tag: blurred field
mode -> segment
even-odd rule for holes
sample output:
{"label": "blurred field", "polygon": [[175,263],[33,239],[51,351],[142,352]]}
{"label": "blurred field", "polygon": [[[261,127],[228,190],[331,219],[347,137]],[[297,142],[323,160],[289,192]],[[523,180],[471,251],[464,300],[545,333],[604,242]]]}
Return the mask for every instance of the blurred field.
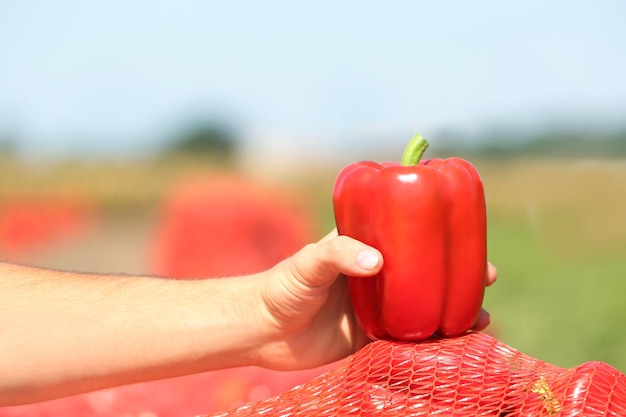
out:
{"label": "blurred field", "polygon": [[512,160],[503,162],[477,162],[484,179],[488,203],[489,257],[499,270],[500,281],[488,291],[485,304],[492,314],[494,323],[493,330],[502,340],[531,355],[568,368],[590,360],[602,360],[626,372],[626,297],[626,161],[556,160],[522,161]]}
{"label": "blurred field", "polygon": [[[626,205],[626,161],[612,160],[544,159],[511,159],[475,159],[485,184],[489,219],[489,258],[499,268],[499,282],[487,292],[485,305],[492,315],[492,332],[503,341],[528,354],[564,367],[571,367],[590,360],[602,360],[626,372]],[[80,238],[67,240],[24,254],[23,261],[54,267],[108,272],[113,271],[140,272],[147,270],[146,248],[150,245],[164,195],[179,181],[198,172],[222,172],[228,169],[202,160],[156,159],[149,161],[127,161],[91,163],[76,161],[59,164],[34,164],[5,160],[0,163],[0,203],[17,195],[79,195],[93,202],[100,212],[93,229]],[[340,167],[323,166],[281,176],[262,176],[258,178],[298,197],[312,212],[320,235],[333,226],[331,193],[334,177]]]}

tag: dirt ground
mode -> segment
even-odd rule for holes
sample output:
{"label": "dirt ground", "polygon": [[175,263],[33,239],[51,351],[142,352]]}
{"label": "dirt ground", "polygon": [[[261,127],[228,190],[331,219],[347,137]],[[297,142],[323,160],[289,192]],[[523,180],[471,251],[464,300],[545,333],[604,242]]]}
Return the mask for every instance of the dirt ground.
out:
{"label": "dirt ground", "polygon": [[98,219],[95,224],[79,236],[65,238],[51,243],[22,255],[17,261],[31,265],[63,270],[99,273],[116,273],[139,274],[150,273],[150,250],[157,222],[154,215],[149,214],[130,217],[107,217]]}

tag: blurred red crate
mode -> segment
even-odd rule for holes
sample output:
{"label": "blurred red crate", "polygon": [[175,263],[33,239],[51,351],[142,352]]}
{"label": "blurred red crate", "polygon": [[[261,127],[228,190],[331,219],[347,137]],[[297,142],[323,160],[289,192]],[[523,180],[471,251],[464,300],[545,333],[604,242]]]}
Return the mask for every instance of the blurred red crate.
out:
{"label": "blurred red crate", "polygon": [[96,217],[95,205],[84,197],[70,196],[32,196],[30,197],[13,197],[0,202],[0,254],[9,258],[22,255],[27,252],[51,245],[62,239],[78,237],[91,227]]}
{"label": "blurred red crate", "polygon": [[272,266],[295,252],[314,238],[314,222],[302,203],[287,194],[244,178],[221,176],[190,179],[172,192],[164,204],[161,220],[156,232],[152,261],[153,273],[181,278],[228,276],[258,272]]}

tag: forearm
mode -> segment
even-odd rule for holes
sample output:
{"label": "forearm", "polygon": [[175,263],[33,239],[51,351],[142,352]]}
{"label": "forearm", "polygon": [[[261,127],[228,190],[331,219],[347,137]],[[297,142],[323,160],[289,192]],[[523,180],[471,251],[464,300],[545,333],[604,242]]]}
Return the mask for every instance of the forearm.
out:
{"label": "forearm", "polygon": [[264,340],[264,326],[257,311],[260,305],[253,277],[182,281],[144,277],[108,276],[93,276],[44,270],[0,263],[0,405],[37,401],[118,385],[195,373],[220,368],[255,364],[257,348]]}

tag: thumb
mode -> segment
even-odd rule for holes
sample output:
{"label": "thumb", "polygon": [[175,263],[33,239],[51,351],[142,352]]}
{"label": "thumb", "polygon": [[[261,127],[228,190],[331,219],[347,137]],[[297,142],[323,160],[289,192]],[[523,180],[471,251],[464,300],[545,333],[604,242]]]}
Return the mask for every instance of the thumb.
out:
{"label": "thumb", "polygon": [[354,276],[371,276],[380,271],[383,261],[381,253],[377,250],[355,239],[345,236],[335,236],[331,234],[314,244],[308,245],[292,257],[292,273],[297,280],[308,287],[322,287],[331,285],[339,274]]}

